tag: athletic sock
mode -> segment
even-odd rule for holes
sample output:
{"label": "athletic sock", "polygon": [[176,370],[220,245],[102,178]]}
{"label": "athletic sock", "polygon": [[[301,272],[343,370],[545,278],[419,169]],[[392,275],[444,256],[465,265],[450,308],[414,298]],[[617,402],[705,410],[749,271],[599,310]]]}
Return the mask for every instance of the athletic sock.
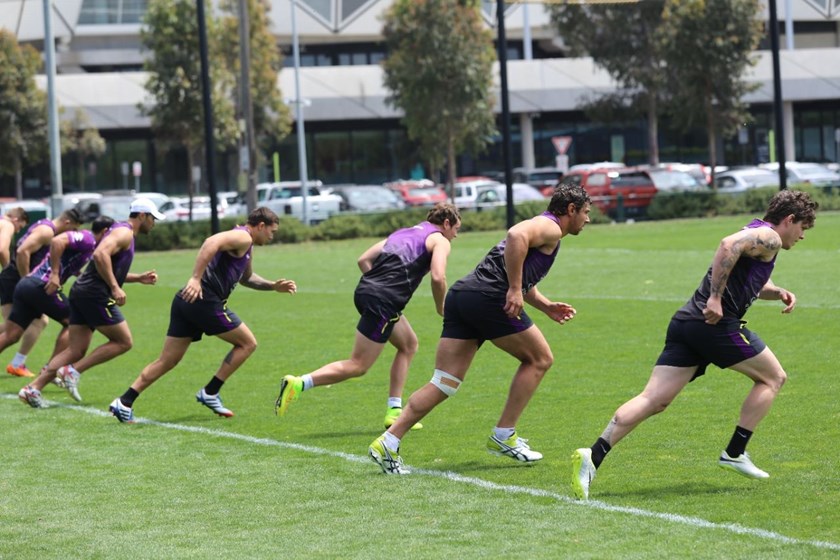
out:
{"label": "athletic sock", "polygon": [[598,468],[608,453],[611,449],[611,445],[605,440],[599,437],[595,443],[591,448],[592,453],[591,458],[596,469]]}
{"label": "athletic sock", "polygon": [[137,391],[130,387],[119,399],[123,406],[130,408],[132,407],[135,400],[139,395]]}
{"label": "athletic sock", "polygon": [[308,390],[314,387],[314,382],[311,374],[306,374],[301,377],[303,384],[302,391]]}
{"label": "athletic sock", "polygon": [[500,441],[505,441],[511,437],[515,434],[515,427],[506,428],[498,427],[498,426],[494,428],[494,436]]}
{"label": "athletic sock", "polygon": [[753,432],[737,425],[736,428],[730,441],[726,449],[726,453],[732,458],[736,458],[744,453],[746,447],[753,433]]}
{"label": "athletic sock", "polygon": [[390,432],[385,432],[383,435],[385,444],[388,449],[394,451],[398,451],[400,446],[400,438],[398,438]]}
{"label": "athletic sock", "polygon": [[388,405],[387,403],[388,408],[402,408],[402,398],[398,397],[389,397],[388,400]]}
{"label": "athletic sock", "polygon": [[224,383],[224,381],[215,376],[211,380],[204,388],[204,392],[208,395],[217,395]]}
{"label": "athletic sock", "polygon": [[26,361],[27,356],[26,354],[16,353],[12,360],[11,365],[17,368],[24,366]]}

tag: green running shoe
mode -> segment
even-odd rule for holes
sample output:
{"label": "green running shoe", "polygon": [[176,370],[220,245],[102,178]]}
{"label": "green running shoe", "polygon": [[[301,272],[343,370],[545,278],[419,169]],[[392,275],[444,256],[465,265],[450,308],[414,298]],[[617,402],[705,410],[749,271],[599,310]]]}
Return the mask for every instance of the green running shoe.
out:
{"label": "green running shoe", "polygon": [[580,448],[575,450],[571,458],[572,462],[571,484],[573,493],[575,497],[581,500],[587,500],[589,492],[590,485],[596,474],[596,469],[591,459],[592,451],[590,448]]}
{"label": "green running shoe", "polygon": [[487,443],[487,450],[492,454],[509,457],[515,460],[528,463],[538,461],[542,459],[543,455],[536,451],[531,450],[526,439],[519,438],[515,432],[511,437],[504,441],[497,439],[494,434],[490,436]]}
{"label": "green running shoe", "polygon": [[303,382],[301,378],[296,376],[286,375],[281,381],[279,394],[275,402],[275,414],[281,416],[285,415],[290,403],[298,399],[300,394],[303,390]]}
{"label": "green running shoe", "polygon": [[[384,420],[384,424],[386,429],[392,426],[400,415],[403,409],[399,407],[392,407],[387,410]],[[419,430],[423,428],[423,423],[418,422],[409,429],[414,430]]]}
{"label": "green running shoe", "polygon": [[397,450],[391,450],[387,448],[384,440],[384,436],[380,436],[370,444],[368,452],[371,459],[380,466],[385,474],[408,474],[410,471],[403,466],[402,459]]}

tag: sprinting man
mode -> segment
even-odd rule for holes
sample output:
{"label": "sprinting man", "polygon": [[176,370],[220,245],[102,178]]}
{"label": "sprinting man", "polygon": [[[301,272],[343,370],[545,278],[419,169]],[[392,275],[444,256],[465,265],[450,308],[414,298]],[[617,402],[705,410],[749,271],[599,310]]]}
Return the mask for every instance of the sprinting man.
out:
{"label": "sprinting man", "polygon": [[[85,220],[77,209],[63,211],[56,219],[42,219],[31,225],[19,240],[8,264],[0,272],[0,308],[4,321],[8,318],[12,308],[15,289],[20,279],[27,276],[41,263],[48,253],[52,238],[67,231],[76,231]],[[33,373],[26,367],[25,361],[48,322],[46,316],[39,316],[32,321],[24,333],[22,342],[18,352],[6,369],[7,373],[20,377],[34,377]],[[0,333],[6,328],[5,323],[0,328]]]}
{"label": "sprinting man", "polygon": [[460,216],[455,205],[441,203],[429,210],[426,220],[414,226],[398,230],[365,251],[358,259],[358,265],[363,274],[355,291],[354,302],[361,316],[357,325],[354,347],[349,358],[327,364],[314,371],[299,377],[288,374],[282,379],[274,410],[281,416],[285,414],[291,402],[297,399],[301,392],[318,386],[335,384],[365,374],[376,361],[389,341],[397,350],[391,367],[389,395],[384,423],[386,428],[392,425],[402,410],[402,395],[410,364],[418,348],[417,335],[402,312],[425,275],[431,271],[431,288],[437,311],[442,316],[447,286],[445,272],[452,241],[458,234],[461,224]]}
{"label": "sprinting man", "polygon": [[109,410],[122,423],[134,422],[133,407],[135,401],[143,391],[178,364],[192,343],[200,340],[203,334],[217,336],[233,346],[210,381],[196,395],[196,400],[220,416],[231,417],[235,414],[223,406],[219,393],[224,383],[248,358],[256,349],[257,341],[250,329],[227,305],[227,301],[237,283],[255,290],[295,294],[296,282],[287,279],[267,280],[253,272],[252,250],[254,245],[262,246],[270,242],[278,228],[279,217],[268,208],[260,207],[250,213],[245,225],[213,235],[205,240],[198,254],[193,272],[185,287],[175,294],[171,306],[169,327],[160,356],[153,362],[147,365],[125,393],[111,402]]}
{"label": "sprinting man", "polygon": [[12,254],[11,247],[14,236],[29,223],[29,217],[25,210],[21,207],[15,207],[8,210],[4,216],[0,217],[0,271],[4,268],[11,262]]}
{"label": "sprinting man", "polygon": [[[133,344],[130,330],[119,308],[126,303],[126,294],[122,288],[124,282],[135,282],[145,284],[156,284],[158,274],[153,270],[138,274],[128,272],[134,257],[135,239],[138,234],[147,234],[154,228],[155,220],[162,220],[165,216],[158,211],[154,202],[146,198],[137,198],[131,202],[127,221],[113,223],[94,251],[92,261],[73,285],[68,298],[70,309],[68,337],[68,347],[50,360],[36,379],[19,393],[19,397],[32,407],[39,408],[44,407],[40,392],[44,386],[58,376],[69,393],[76,401],[81,401],[78,385],[81,373],[92,367],[112,359],[130,350]],[[108,340],[87,354],[94,331],[100,332]]]}
{"label": "sprinting man", "polygon": [[755,219],[742,229],[722,239],[709,268],[694,295],[673,315],[667,330],[665,344],[644,390],[638,395],[618,408],[610,422],[591,448],[578,448],[572,455],[572,491],[580,499],[588,499],[591,483],[605,456],[618,442],[649,417],[663,411],[689,382],[704,374],[710,363],[742,373],[752,380],[753,385],[742,406],[739,420],[729,444],[719,457],[718,465],[752,479],[766,479],[769,474],[755,466],[745,449],[756,427],[767,413],[787,376],[775,355],[757,334],[747,329],[743,317],[755,299],[780,300],[784,305],[782,313],[791,313],[797,304],[793,292],[777,286],[770,279],[779,250],[792,248],[814,224],[817,205],[805,192],[783,190],[772,197],[763,220]]}
{"label": "sprinting man", "polygon": [[471,273],[453,284],[446,296],[442,334],[437,349],[434,374],[430,382],[411,395],[407,406],[392,426],[369,445],[369,456],[388,474],[407,473],[399,453],[401,440],[411,427],[458,390],[480,346],[487,340],[521,362],[511,383],[503,411],[486,445],[489,452],[529,464],[543,458],[542,454],[530,448],[526,440],[518,436],[515,425],[553,361],[551,349],[542,333],[525,312],[525,301],[560,324],[570,321],[577,313],[570,304],[548,300],[536,286],[548,273],[559,251],[561,239],[567,235],[578,235],[589,221],[590,199],[582,187],[563,185],[556,188],[545,212],[510,228],[505,239],[495,246]]}
{"label": "sprinting man", "polygon": [[12,310],[6,322],[6,328],[0,335],[0,353],[19,340],[30,323],[44,314],[61,324],[61,329],[56,339],[52,358],[67,347],[68,339],[69,305],[62,288],[69,277],[78,275],[91,258],[96,246],[107,230],[115,222],[111,217],[103,216],[93,222],[91,230],[68,231],[55,236],[50,243],[49,253],[30,274],[19,281],[15,289]]}

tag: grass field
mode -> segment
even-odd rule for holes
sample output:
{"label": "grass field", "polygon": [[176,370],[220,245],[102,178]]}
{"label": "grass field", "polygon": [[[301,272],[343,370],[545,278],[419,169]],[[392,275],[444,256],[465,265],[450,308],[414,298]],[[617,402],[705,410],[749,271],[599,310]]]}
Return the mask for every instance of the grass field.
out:
{"label": "grass field", "polygon": [[[282,420],[273,415],[273,403],[281,376],[304,373],[349,353],[357,316],[351,300],[358,274],[354,260],[373,240],[256,248],[254,269],[263,276],[295,278],[300,292],[293,296],[237,289],[229,304],[255,332],[261,347],[223,389],[225,404],[237,413],[231,420],[216,417],[195,402],[193,394],[209,379],[229,347],[213,338],[194,345],[182,363],[136,400],[136,425],[120,425],[106,408],[158,354],[166,330],[170,297],[187,281],[195,251],[137,255],[133,270],[158,269],[158,286],[127,285],[126,315],[136,343],[132,351],[84,374],[79,388],[85,400],[79,406],[55,386],[44,389],[52,407],[39,411],[22,405],[15,396],[23,381],[4,374],[0,386],[0,558],[504,558],[837,558],[840,554],[840,461],[837,363],[840,322],[840,214],[825,213],[797,247],[780,255],[773,280],[799,296],[795,313],[782,316],[778,302],[758,302],[746,317],[784,363],[790,379],[749,445],[752,457],[772,478],[758,483],[718,469],[716,459],[731,435],[749,382],[742,375],[714,368],[687,389],[665,413],[651,419],[618,445],[601,467],[587,503],[572,500],[568,485],[571,450],[592,444],[617,406],[642,389],[662,344],[669,317],[697,285],[721,237],[745,224],[747,217],[589,227],[578,237],[565,239],[554,269],[539,287],[547,296],[576,305],[578,317],[563,327],[532,311],[552,347],[556,360],[517,429],[546,459],[526,467],[485,453],[484,444],[500,412],[516,362],[490,345],[481,350],[459,393],[424,419],[425,429],[405,436],[401,452],[413,475],[387,478],[366,456],[367,444],[382,432],[391,348],[362,380],[307,391]],[[405,311],[421,340],[405,396],[429,380],[440,327],[426,281]],[[448,273],[450,283],[471,269],[502,234],[466,233],[454,242]],[[29,360],[32,370],[44,363],[57,330],[53,323]]]}

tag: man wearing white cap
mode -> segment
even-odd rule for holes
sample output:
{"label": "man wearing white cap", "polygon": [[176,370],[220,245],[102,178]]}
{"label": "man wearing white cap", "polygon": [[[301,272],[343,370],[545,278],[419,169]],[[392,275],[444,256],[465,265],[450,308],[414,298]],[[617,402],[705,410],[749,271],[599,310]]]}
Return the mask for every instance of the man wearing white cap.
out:
{"label": "man wearing white cap", "polygon": [[[126,294],[122,288],[123,282],[156,283],[157,273],[153,270],[138,274],[129,272],[135,249],[135,239],[138,233],[148,234],[154,227],[155,221],[165,218],[151,199],[140,197],[131,202],[128,220],[113,224],[94,252],[92,261],[71,288],[68,299],[70,307],[69,347],[54,357],[42,370],[38,378],[20,392],[19,396],[32,407],[41,408],[43,404],[40,392],[44,386],[57,376],[62,380],[66,389],[75,400],[81,401],[78,385],[81,372],[112,359],[128,351],[132,346],[131,332],[119,308],[126,303]],[[95,330],[104,335],[109,340],[86,355]]]}

